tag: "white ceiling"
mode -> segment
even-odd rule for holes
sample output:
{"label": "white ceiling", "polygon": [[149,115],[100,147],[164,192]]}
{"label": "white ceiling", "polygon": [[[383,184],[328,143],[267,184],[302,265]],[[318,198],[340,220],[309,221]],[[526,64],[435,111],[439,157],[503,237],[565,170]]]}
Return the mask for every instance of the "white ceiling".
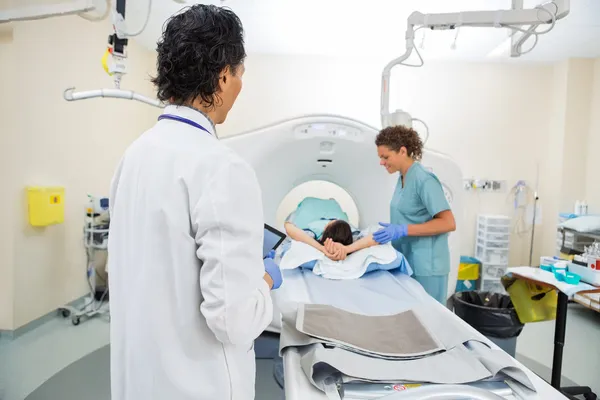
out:
{"label": "white ceiling", "polygon": [[[215,0],[201,2],[228,6],[238,14],[245,26],[247,53],[340,56],[360,56],[390,59],[404,53],[404,34],[407,16],[417,10],[425,13],[482,10],[509,9],[511,0],[279,0]],[[513,61],[551,62],[574,57],[600,57],[600,0],[571,0],[571,12],[567,17],[559,21],[551,32],[541,36],[534,51]],[[477,61],[509,61],[508,52],[490,57],[489,53],[507,41],[507,30],[490,28],[462,28],[459,32],[456,50],[450,49],[456,32],[420,30],[415,43],[419,46],[425,32],[422,54],[425,60],[438,59],[453,59]],[[146,47],[155,49],[163,25],[167,18],[185,6],[170,0],[154,0],[148,28],[137,39]],[[148,0],[129,0],[127,14],[129,30],[137,30],[144,20]],[[537,0],[525,0],[525,6],[529,7],[542,2]],[[187,4],[199,3],[189,0]]]}

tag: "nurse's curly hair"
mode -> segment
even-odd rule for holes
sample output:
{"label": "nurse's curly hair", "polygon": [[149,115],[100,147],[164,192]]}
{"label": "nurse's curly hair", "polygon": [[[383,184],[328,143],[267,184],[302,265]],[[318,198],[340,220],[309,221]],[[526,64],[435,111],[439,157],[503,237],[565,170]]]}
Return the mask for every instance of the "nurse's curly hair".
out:
{"label": "nurse's curly hair", "polygon": [[198,4],[185,9],[167,20],[161,39],[157,42],[157,76],[151,80],[157,88],[157,97],[162,101],[177,105],[187,104],[199,98],[209,108],[219,104],[221,100],[218,95],[220,75],[225,68],[229,67],[231,74],[235,75],[239,66],[243,64],[246,54],[244,46],[243,27],[237,15],[229,9],[212,5]]}
{"label": "nurse's curly hair", "polygon": [[376,147],[385,146],[391,150],[397,152],[403,147],[405,147],[409,156],[416,161],[421,161],[424,145],[418,133],[414,130],[405,126],[400,125],[396,126],[388,127],[380,131],[375,140]]}

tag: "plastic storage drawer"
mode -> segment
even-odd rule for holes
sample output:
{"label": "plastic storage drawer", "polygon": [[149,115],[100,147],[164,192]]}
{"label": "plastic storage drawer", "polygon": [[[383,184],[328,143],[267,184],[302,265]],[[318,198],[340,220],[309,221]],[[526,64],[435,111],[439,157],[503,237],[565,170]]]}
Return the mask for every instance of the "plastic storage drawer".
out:
{"label": "plastic storage drawer", "polygon": [[499,279],[506,274],[507,269],[507,265],[482,264],[482,273],[483,279]]}
{"label": "plastic storage drawer", "polygon": [[483,225],[490,226],[506,226],[506,227],[510,226],[511,219],[509,217],[498,215],[479,215],[478,218],[478,223]]}
{"label": "plastic storage drawer", "polygon": [[575,232],[558,230],[557,233],[557,245],[563,247],[580,251],[584,251],[585,247],[593,244],[594,240],[593,238],[588,237],[581,235],[577,235]]}
{"label": "plastic storage drawer", "polygon": [[476,245],[476,257],[485,263],[500,265],[503,264],[508,264],[509,249],[504,249],[488,248],[484,246]]}
{"label": "plastic storage drawer", "polygon": [[502,293],[502,294],[506,293],[502,284],[500,280],[496,279],[492,279],[494,280],[482,280],[481,289],[481,291],[488,292],[498,293]]}
{"label": "plastic storage drawer", "polygon": [[497,241],[508,242],[510,239],[510,233],[506,232],[489,232],[480,229],[477,233],[478,237],[484,240],[489,241]]}
{"label": "plastic storage drawer", "polygon": [[479,223],[478,222],[477,227],[478,232],[493,233],[506,234],[510,234],[510,227],[509,225],[503,226],[487,225],[485,224]]}
{"label": "plastic storage drawer", "polygon": [[507,241],[489,241],[485,240],[478,236],[477,243],[478,248],[479,246],[487,248],[500,249],[504,249],[508,250],[509,246],[509,242]]}

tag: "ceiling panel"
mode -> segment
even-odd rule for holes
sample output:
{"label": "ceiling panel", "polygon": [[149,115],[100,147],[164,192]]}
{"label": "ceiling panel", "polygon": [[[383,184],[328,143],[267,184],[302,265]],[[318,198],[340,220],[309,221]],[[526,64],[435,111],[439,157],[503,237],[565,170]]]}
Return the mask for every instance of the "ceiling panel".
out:
{"label": "ceiling panel", "polygon": [[[510,0],[371,0],[367,2],[355,0],[229,0],[203,2],[231,7],[241,18],[245,28],[248,53],[321,55],[340,56],[358,55],[368,57],[392,58],[404,52],[404,36],[407,17],[415,10],[423,12],[446,12],[505,9],[511,5]],[[569,16],[558,22],[550,33],[540,36],[538,45],[532,53],[522,56],[519,61],[552,61],[572,57],[598,57],[600,53],[600,0],[571,0],[571,11]],[[426,59],[455,59],[496,61],[504,57],[486,57],[489,53],[506,40],[508,33],[506,29],[481,28],[463,28],[458,33],[455,50],[451,48],[456,32],[420,30],[417,34],[416,45],[420,46],[425,32],[422,53]],[[146,46],[154,49],[165,20],[171,15],[181,9],[182,5],[170,0],[153,0],[153,8],[149,27],[138,39]],[[141,26],[145,14],[144,7],[147,0],[129,0],[130,7],[135,7],[136,12],[129,12],[128,19],[130,26]],[[541,3],[536,0],[526,0],[526,6]]]}

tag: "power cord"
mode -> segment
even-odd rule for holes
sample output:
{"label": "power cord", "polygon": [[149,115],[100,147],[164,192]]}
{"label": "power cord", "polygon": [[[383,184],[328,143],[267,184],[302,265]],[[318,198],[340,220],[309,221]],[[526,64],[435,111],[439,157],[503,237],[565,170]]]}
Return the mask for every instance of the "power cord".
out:
{"label": "power cord", "polygon": [[[419,51],[418,46],[415,46],[414,42],[414,38],[412,41],[412,49],[414,49],[419,59],[419,64],[410,64],[403,62],[399,63],[398,65],[410,67],[421,67],[424,65],[424,61]],[[413,35],[414,35],[420,30],[426,28],[426,26],[421,26],[414,30]]]}
{"label": "power cord", "polygon": [[528,29],[524,29],[518,26],[510,25],[502,25],[502,26],[528,35],[532,34],[534,38],[534,43],[528,50],[524,51],[518,51],[518,56],[522,55],[527,54],[533,50],[537,45],[539,36],[547,33],[551,31],[555,26],[556,20],[556,14],[558,11],[558,6],[554,3],[548,3],[554,5],[556,10],[554,14],[543,6],[539,5],[535,7],[538,11],[538,19],[541,21],[539,17],[539,11],[543,11],[549,15],[551,22],[549,27],[545,30],[540,32],[536,31],[537,26],[532,26]]}
{"label": "power cord", "polygon": [[422,120],[417,118],[413,118],[413,121],[417,121],[424,125],[424,126],[426,130],[426,135],[424,140],[423,141],[423,145],[425,145],[429,139],[430,133],[428,125]]}
{"label": "power cord", "polygon": [[[515,210],[516,221],[513,227],[513,232],[521,238],[532,230],[527,225],[527,220],[526,216],[528,207],[531,203],[531,199],[533,196],[532,190],[525,183],[521,184],[517,183],[510,191],[507,196],[506,200],[507,204],[512,198],[513,202],[513,210]],[[524,204],[519,204],[517,198],[519,190],[523,190]]]}
{"label": "power cord", "polygon": [[104,14],[100,16],[96,17],[89,16],[84,13],[82,13],[78,14],[78,16],[86,20],[93,22],[101,21],[103,20],[109,15],[111,7],[111,3],[110,0],[105,0],[106,2],[106,10]]}

